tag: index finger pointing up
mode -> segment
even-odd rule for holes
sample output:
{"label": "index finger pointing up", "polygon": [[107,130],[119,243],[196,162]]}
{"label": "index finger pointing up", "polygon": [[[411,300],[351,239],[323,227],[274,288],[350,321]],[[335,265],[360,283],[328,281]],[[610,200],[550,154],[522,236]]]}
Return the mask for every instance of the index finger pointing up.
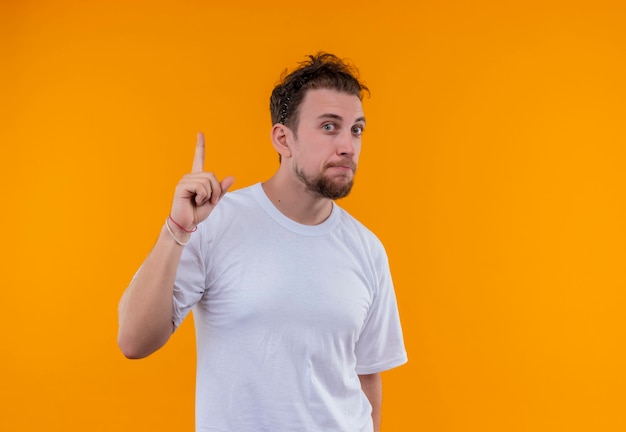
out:
{"label": "index finger pointing up", "polygon": [[203,133],[199,132],[197,138],[193,164],[192,169],[192,173],[203,172],[204,170],[205,146]]}

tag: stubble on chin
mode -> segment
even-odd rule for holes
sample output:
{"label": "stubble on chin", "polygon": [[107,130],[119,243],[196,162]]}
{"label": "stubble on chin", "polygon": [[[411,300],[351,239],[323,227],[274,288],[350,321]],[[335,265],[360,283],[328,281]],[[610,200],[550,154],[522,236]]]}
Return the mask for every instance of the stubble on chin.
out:
{"label": "stubble on chin", "polygon": [[[349,195],[354,183],[354,176],[349,180],[342,181],[343,177],[339,179],[334,179],[324,175],[323,173],[316,177],[312,178],[307,177],[305,173],[296,166],[293,170],[299,179],[305,186],[308,192],[317,197],[326,198],[333,200],[341,199]],[[356,171],[355,167],[352,167],[353,173]]]}

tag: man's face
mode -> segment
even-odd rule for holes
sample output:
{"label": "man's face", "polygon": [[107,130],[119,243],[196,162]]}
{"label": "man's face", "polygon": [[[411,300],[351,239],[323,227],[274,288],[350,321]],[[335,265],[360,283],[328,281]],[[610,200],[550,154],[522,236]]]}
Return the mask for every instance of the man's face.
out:
{"label": "man's face", "polygon": [[361,135],[365,126],[365,120],[360,99],[354,95],[327,89],[308,90],[299,109],[299,121],[292,148],[291,167],[296,176],[306,187],[309,192],[317,196],[333,199],[338,199],[348,195],[352,187],[361,148]]}

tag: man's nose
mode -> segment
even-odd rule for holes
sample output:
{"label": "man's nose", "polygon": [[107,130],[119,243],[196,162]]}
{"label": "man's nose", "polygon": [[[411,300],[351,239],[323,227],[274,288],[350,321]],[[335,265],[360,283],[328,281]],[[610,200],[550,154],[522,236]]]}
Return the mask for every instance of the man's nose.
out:
{"label": "man's nose", "polygon": [[343,133],[339,138],[338,148],[337,150],[338,154],[346,156],[353,156],[356,150],[355,143],[355,138],[349,130],[347,133]]}

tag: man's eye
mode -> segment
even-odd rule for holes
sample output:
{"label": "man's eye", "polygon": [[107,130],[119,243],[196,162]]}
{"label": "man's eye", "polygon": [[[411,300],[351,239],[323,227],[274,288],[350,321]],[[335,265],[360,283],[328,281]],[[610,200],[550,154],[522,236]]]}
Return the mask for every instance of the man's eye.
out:
{"label": "man's eye", "polygon": [[361,126],[353,126],[352,131],[353,134],[357,135],[361,135],[363,132],[364,128]]}
{"label": "man's eye", "polygon": [[330,124],[324,124],[322,127],[325,131],[330,132],[334,131],[335,130],[335,126],[336,125],[328,123]]}

